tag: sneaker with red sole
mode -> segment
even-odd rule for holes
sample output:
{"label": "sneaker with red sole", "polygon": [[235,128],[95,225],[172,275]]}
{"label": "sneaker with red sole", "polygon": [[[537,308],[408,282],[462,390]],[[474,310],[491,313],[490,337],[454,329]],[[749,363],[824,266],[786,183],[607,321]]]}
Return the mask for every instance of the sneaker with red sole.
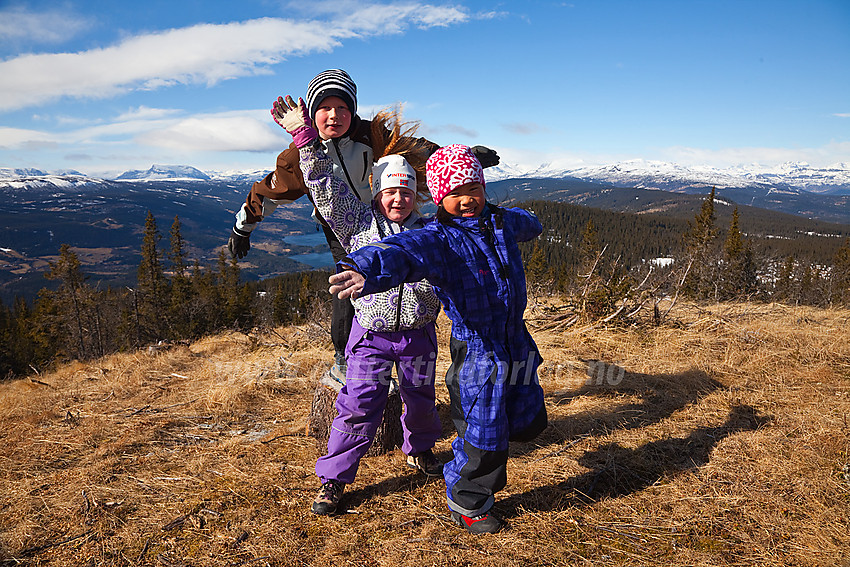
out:
{"label": "sneaker with red sole", "polygon": [[469,533],[476,534],[482,534],[497,533],[503,526],[503,522],[490,511],[478,516],[472,517],[465,516],[452,510],[451,514],[452,520],[458,525],[466,529]]}

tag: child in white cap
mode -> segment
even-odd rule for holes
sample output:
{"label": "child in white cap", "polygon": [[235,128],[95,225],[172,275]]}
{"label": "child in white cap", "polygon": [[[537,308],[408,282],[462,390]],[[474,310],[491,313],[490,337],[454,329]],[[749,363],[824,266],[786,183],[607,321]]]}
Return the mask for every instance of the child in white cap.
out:
{"label": "child in white cap", "polygon": [[[440,308],[440,303],[429,283],[423,280],[397,286],[389,290],[354,300],[355,316],[346,348],[347,372],[336,402],[337,415],[331,427],[327,454],[318,459],[315,471],[323,484],[311,508],[316,514],[330,514],[336,510],[345,485],[354,481],[360,460],[369,448],[379,427],[387,400],[393,367],[397,368],[400,395],[404,405],[402,417],[403,441],[402,450],[408,455],[407,464],[433,477],[442,473],[442,465],[431,452],[441,433],[440,421],[435,408],[434,364],[436,357],[435,320]],[[398,135],[401,127],[396,116],[382,112],[373,121],[380,151],[389,154],[379,158],[372,167],[370,198],[365,204],[345,182],[334,174],[333,163],[319,142],[303,99],[296,105],[290,96],[275,103],[274,117],[293,137],[300,156],[300,168],[316,207],[347,252],[351,252],[389,236],[425,226],[417,210],[417,172],[404,157],[390,152],[406,150],[423,165],[427,155],[417,150],[409,129],[403,137]],[[383,125],[388,121],[394,122],[390,131]],[[384,139],[381,130],[390,132],[389,139]]]}

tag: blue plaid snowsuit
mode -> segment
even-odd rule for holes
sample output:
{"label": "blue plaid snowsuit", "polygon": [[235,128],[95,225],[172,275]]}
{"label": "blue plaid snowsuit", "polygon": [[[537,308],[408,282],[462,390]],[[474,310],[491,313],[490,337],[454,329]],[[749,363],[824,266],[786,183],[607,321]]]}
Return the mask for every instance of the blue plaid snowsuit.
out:
{"label": "blue plaid snowsuit", "polygon": [[367,278],[361,296],[396,287],[401,283],[428,279],[453,323],[451,345],[452,363],[445,380],[451,397],[452,417],[459,435],[453,442],[454,460],[444,467],[449,508],[467,516],[481,515],[493,506],[493,494],[505,486],[509,440],[531,440],[545,428],[547,423],[542,390],[538,382],[536,370],[542,359],[524,323],[523,316],[527,301],[525,277],[517,242],[530,240],[542,233],[542,226],[534,215],[522,209],[502,209],[488,204],[480,217],[434,220],[423,228],[391,236],[353,252],[339,263],[340,267],[351,266]]}

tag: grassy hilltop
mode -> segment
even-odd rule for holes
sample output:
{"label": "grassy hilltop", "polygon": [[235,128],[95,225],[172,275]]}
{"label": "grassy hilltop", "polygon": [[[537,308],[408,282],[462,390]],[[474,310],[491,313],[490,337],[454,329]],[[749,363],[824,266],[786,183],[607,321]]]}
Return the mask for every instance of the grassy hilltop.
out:
{"label": "grassy hilltop", "polygon": [[[557,320],[530,311],[529,326],[545,359],[541,372],[551,426],[533,443],[512,445],[507,489],[498,495],[496,507],[511,528],[494,536],[474,537],[458,529],[448,519],[442,480],[428,481],[405,467],[402,453],[366,458],[342,502],[348,513],[319,518],[308,511],[318,483],[312,469],[323,448],[304,433],[316,379],[330,361],[331,345],[327,332],[315,323],[252,334],[223,334],[165,350],[112,355],[90,363],[70,363],[53,372],[0,385],[0,565],[162,565],[166,566],[277,565],[795,565],[850,566],[850,311],[791,307],[775,304],[721,304],[707,307],[679,304],[661,327],[559,327]],[[445,433],[436,449],[447,460],[452,436],[445,386],[437,385]],[[438,378],[448,366],[448,322],[441,318]]]}

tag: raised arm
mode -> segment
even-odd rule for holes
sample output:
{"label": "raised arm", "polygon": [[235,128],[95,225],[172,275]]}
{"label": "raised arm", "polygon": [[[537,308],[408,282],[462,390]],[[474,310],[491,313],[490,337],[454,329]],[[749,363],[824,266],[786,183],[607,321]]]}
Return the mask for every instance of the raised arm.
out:
{"label": "raised arm", "polygon": [[339,241],[348,253],[355,248],[354,236],[370,229],[373,217],[370,205],[363,203],[345,182],[333,175],[333,163],[331,159],[319,144],[311,144],[300,148],[300,166],[306,184],[310,191],[314,205],[336,235]]}
{"label": "raised arm", "polygon": [[318,142],[318,134],[312,123],[303,99],[299,98],[297,105],[290,96],[278,98],[273,105],[272,114],[276,122],[293,135],[293,144],[298,148],[300,160],[299,164],[305,185],[309,190],[319,214],[327,221],[346,251],[353,250],[353,236],[369,229],[372,219],[371,209],[368,204],[363,203],[343,181],[333,175],[333,162]]}

